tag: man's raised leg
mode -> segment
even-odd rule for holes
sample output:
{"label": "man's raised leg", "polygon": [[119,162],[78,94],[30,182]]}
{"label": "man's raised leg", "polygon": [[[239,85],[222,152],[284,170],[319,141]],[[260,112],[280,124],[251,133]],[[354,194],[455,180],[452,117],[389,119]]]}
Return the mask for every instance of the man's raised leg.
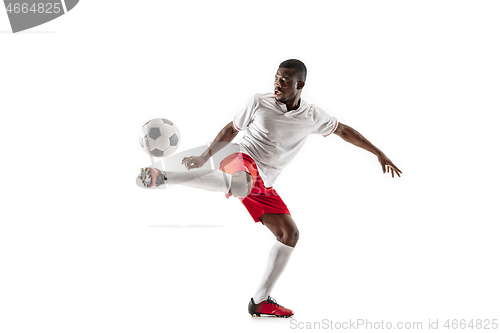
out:
{"label": "man's raised leg", "polygon": [[137,184],[142,187],[149,188],[156,188],[164,184],[175,185],[180,185],[217,192],[226,193],[243,198],[249,194],[253,185],[253,179],[250,174],[244,171],[240,171],[236,172],[232,175],[226,173],[219,170],[170,171],[162,171],[151,167],[141,169],[141,173],[138,177]]}

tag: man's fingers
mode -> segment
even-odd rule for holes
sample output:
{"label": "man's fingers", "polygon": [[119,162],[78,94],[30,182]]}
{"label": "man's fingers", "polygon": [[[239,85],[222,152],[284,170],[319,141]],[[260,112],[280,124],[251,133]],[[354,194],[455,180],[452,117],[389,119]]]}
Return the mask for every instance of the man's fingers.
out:
{"label": "man's fingers", "polygon": [[380,161],[382,166],[383,172],[384,173],[388,172],[387,173],[391,172],[392,177],[394,178],[394,174],[395,172],[398,177],[401,177],[402,172],[389,160],[383,160],[385,161]]}
{"label": "man's fingers", "polygon": [[400,178],[400,176],[401,172],[402,173],[395,165],[391,165],[391,167],[396,173]]}
{"label": "man's fingers", "polygon": [[194,168],[198,168],[199,166],[198,164],[190,162],[191,163],[186,164],[186,167],[188,170],[189,171]]}
{"label": "man's fingers", "polygon": [[191,158],[192,157],[187,157],[182,160],[182,164],[189,170],[189,162]]}
{"label": "man's fingers", "polygon": [[402,173],[397,167],[393,166],[388,166],[388,168],[390,168],[392,175],[393,179],[394,178],[394,174],[395,172],[398,177],[402,177],[401,176],[400,174]]}

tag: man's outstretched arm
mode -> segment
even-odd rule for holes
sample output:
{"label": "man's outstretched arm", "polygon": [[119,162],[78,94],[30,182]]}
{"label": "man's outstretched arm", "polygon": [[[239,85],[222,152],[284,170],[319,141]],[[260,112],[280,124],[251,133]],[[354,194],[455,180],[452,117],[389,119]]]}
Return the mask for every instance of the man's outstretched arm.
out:
{"label": "man's outstretched arm", "polygon": [[393,179],[395,172],[399,178],[402,172],[401,172],[384,153],[370,142],[358,132],[352,128],[344,124],[339,123],[337,128],[334,133],[340,137],[344,140],[350,143],[366,150],[376,155],[383,169],[383,173],[391,171]]}
{"label": "man's outstretched arm", "polygon": [[198,156],[192,156],[184,158],[182,162],[188,170],[199,168],[205,164],[210,158],[212,156],[227,145],[229,143],[237,136],[238,132],[233,126],[233,122],[230,122],[220,131],[212,143],[208,148],[202,155]]}

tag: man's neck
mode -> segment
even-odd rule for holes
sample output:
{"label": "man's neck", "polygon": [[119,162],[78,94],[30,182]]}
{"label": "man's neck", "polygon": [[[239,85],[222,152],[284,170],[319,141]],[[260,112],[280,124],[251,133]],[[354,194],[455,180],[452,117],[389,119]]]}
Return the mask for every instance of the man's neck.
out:
{"label": "man's neck", "polygon": [[287,108],[288,111],[299,109],[301,100],[300,96],[298,96],[292,101],[285,102],[285,104]]}

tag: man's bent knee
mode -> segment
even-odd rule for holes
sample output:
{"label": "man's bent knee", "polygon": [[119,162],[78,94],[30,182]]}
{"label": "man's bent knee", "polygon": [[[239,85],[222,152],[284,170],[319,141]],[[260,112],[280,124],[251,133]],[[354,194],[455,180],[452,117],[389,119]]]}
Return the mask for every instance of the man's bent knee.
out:
{"label": "man's bent knee", "polygon": [[243,171],[239,171],[232,174],[230,193],[234,196],[243,198],[247,196],[251,192],[253,184],[253,179],[251,175],[247,172]]}
{"label": "man's bent knee", "polygon": [[266,225],[275,236],[278,241],[286,245],[293,247],[297,244],[299,237],[299,231],[295,223],[291,217],[287,214],[279,214],[265,213],[259,218],[265,226]]}
{"label": "man's bent knee", "polygon": [[289,231],[284,231],[284,232],[277,235],[277,240],[282,243],[289,246],[293,247],[297,244],[299,237],[299,233],[298,229],[294,228],[296,229]]}

